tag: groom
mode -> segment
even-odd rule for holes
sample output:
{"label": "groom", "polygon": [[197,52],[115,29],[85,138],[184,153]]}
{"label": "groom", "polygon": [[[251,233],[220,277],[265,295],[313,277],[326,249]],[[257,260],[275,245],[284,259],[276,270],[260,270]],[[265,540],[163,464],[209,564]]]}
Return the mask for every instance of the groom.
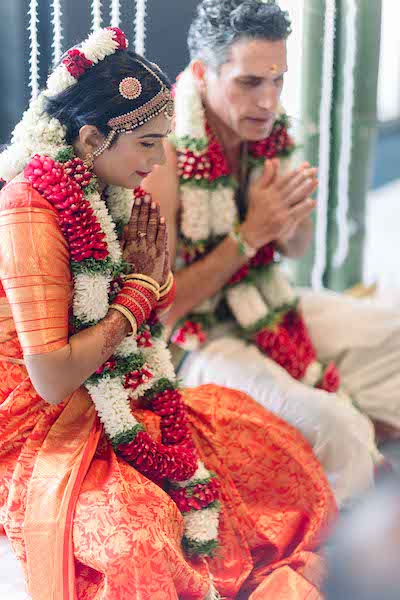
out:
{"label": "groom", "polygon": [[[352,405],[351,399],[375,420],[400,428],[400,399],[399,395],[400,325],[398,317],[384,310],[330,293],[318,294],[308,291],[301,296],[301,308],[314,345],[309,347],[325,365],[335,361],[342,383],[340,396],[308,385],[315,375],[296,377],[297,364],[285,371],[281,358],[287,351],[282,335],[276,338],[273,351],[266,357],[255,344],[247,342],[246,327],[265,316],[259,295],[242,286],[234,286],[260,258],[267,264],[274,252],[294,258],[302,256],[312,240],[312,213],[316,205],[311,196],[318,186],[317,171],[306,163],[282,174],[282,162],[275,157],[289,155],[292,145],[279,103],[287,67],[286,41],[292,29],[288,16],[277,4],[258,0],[202,0],[189,32],[188,42],[192,61],[178,80],[176,91],[176,135],[166,149],[167,163],[155,171],[145,183],[145,188],[160,202],[170,225],[171,254],[176,257],[177,298],[169,316],[170,326],[179,321],[186,323],[173,338],[191,350],[181,362],[179,376],[190,386],[211,382],[242,390],[295,427],[306,437],[323,466],[340,505],[372,483],[373,460],[380,460],[374,445],[372,423]],[[272,306],[284,297],[293,306],[292,294],[281,282],[268,290]],[[204,323],[209,325],[206,344],[197,347],[205,338]],[[223,293],[230,309],[220,303]],[[239,299],[240,289],[248,291]]]}

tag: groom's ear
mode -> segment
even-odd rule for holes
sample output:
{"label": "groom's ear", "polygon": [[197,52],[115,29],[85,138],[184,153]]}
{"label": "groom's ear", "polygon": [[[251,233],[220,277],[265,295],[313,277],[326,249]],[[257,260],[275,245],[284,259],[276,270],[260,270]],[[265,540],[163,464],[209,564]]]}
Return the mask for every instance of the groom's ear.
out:
{"label": "groom's ear", "polygon": [[207,68],[204,62],[199,59],[196,59],[191,62],[191,70],[194,78],[201,93],[204,93],[206,90],[206,78]]}

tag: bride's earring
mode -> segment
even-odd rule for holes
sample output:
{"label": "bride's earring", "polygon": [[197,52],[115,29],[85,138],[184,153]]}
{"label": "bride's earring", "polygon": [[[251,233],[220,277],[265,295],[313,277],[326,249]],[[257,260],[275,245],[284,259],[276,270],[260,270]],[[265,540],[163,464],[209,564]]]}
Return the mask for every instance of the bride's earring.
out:
{"label": "bride's earring", "polygon": [[94,161],[94,157],[93,154],[89,153],[86,157],[83,162],[84,166],[89,170],[93,170]]}

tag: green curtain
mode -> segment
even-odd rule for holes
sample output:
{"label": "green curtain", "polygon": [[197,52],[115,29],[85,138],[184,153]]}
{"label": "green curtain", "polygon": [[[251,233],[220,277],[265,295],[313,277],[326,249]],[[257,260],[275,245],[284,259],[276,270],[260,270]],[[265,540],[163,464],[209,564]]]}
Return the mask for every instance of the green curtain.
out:
{"label": "green curtain", "polygon": [[[338,232],[337,221],[339,162],[343,138],[342,121],[343,112],[344,68],[346,48],[346,20],[348,16],[349,0],[336,0],[335,33],[333,87],[331,114],[330,162],[329,171],[329,192],[327,213],[326,246],[317,250],[325,254],[326,266],[322,281],[326,287],[341,291],[361,281],[362,276],[365,229],[365,217],[366,197],[370,182],[371,160],[377,117],[377,92],[381,23],[381,0],[356,0],[357,13],[355,38],[357,47],[354,77],[354,98],[352,136],[352,149],[349,172],[349,204],[348,213],[349,243],[347,256],[341,266],[336,266],[334,260],[338,242]],[[304,135],[303,156],[314,165],[318,165],[320,140],[320,115],[323,63],[324,28],[326,4],[325,0],[305,0],[304,55],[304,78],[302,110],[302,121],[304,125]],[[295,267],[296,282],[300,285],[310,285],[317,248],[314,242],[308,253]]]}

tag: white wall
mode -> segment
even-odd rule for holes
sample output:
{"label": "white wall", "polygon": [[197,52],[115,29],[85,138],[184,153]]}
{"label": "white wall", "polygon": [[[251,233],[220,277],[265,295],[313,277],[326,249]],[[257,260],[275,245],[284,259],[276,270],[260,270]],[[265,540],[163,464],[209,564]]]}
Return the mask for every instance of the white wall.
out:
{"label": "white wall", "polygon": [[301,111],[301,95],[302,73],[301,67],[302,63],[302,58],[303,42],[302,38],[303,34],[303,10],[305,0],[280,0],[279,4],[282,9],[289,11],[293,26],[292,25],[293,32],[289,38],[288,43],[288,60],[289,70],[286,76],[282,99],[282,103],[287,113],[293,117],[294,125],[296,127],[296,120],[300,119]]}
{"label": "white wall", "polygon": [[400,35],[399,31],[400,11],[400,5],[398,0],[383,0],[382,37],[378,97],[378,111],[379,119],[383,121],[400,118]]}

